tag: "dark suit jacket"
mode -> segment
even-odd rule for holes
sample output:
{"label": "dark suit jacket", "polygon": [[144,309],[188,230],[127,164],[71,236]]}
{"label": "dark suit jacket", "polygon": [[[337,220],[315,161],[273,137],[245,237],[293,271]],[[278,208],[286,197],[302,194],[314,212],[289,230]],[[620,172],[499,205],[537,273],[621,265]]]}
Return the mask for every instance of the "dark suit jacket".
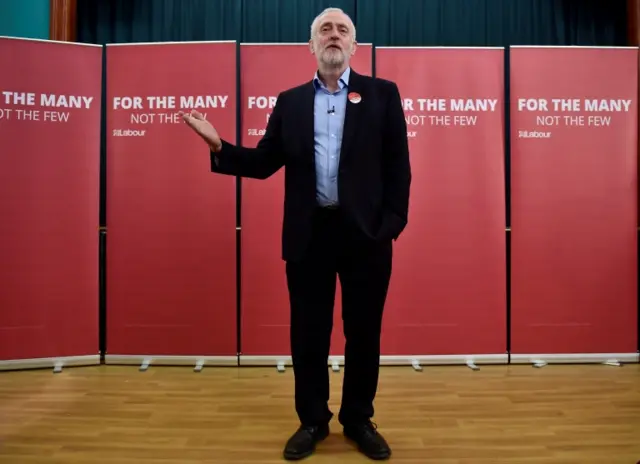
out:
{"label": "dark suit jacket", "polygon": [[[395,83],[358,74],[351,69],[348,91],[361,94],[360,103],[347,102],[338,178],[338,193],[341,210],[370,240],[385,241],[396,240],[407,224],[411,176],[406,125],[399,92]],[[282,242],[282,259],[295,260],[304,256],[310,237],[313,215],[317,207],[314,140],[314,90],[313,81],[304,84],[280,93],[263,137],[255,149],[240,147],[223,140],[221,151],[211,154],[212,172],[259,179],[267,178],[285,166],[285,191]]]}

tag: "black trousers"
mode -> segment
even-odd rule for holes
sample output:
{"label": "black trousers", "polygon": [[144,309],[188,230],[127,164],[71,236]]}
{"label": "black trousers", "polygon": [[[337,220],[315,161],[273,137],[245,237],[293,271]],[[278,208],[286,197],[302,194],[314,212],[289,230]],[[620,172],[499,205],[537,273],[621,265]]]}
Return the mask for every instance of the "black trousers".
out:
{"label": "black trousers", "polygon": [[364,422],[374,415],[373,404],[378,384],[382,316],[391,274],[392,242],[379,243],[365,236],[345,219],[339,209],[335,210],[318,208],[314,221],[313,235],[308,252],[301,261],[285,263],[290,298],[291,320],[290,336],[295,380],[295,407],[301,423],[305,425],[316,425],[329,422],[334,414],[328,409],[329,391],[329,373],[328,360],[333,322],[333,314],[336,289],[336,277],[340,279],[342,291],[342,316],[346,343],[342,401],[338,419],[342,425]]}

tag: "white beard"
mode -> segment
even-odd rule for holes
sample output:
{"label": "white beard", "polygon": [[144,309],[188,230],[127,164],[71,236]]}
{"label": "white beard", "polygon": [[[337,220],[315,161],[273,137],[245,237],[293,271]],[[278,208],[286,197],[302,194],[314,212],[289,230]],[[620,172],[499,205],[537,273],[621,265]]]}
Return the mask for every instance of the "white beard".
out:
{"label": "white beard", "polygon": [[324,63],[331,66],[338,66],[342,65],[345,61],[347,55],[342,51],[334,48],[330,48],[323,51],[321,58]]}

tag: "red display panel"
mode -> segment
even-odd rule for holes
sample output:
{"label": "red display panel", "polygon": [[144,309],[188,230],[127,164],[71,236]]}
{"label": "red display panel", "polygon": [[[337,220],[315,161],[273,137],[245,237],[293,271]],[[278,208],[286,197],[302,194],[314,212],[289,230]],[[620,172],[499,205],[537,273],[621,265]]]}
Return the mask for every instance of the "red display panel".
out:
{"label": "red display panel", "polygon": [[[241,319],[242,335],[242,353],[249,364],[252,356],[281,356],[290,354],[289,337],[290,308],[281,243],[284,191],[284,169],[266,180],[242,179],[242,315]],[[317,68],[315,58],[310,52],[307,44],[241,44],[242,145],[250,147],[258,144],[279,92],[312,80]],[[341,356],[344,352],[344,338],[342,329],[340,285],[338,280],[337,286],[331,354]],[[360,74],[371,75],[372,52],[371,45],[361,43],[351,61],[352,69]]]}
{"label": "red display panel", "polygon": [[98,46],[24,39],[0,38],[0,193],[0,361],[19,361],[40,358],[86,357],[91,363],[99,361],[98,285],[99,178],[102,47]]}
{"label": "red display panel", "polygon": [[202,140],[184,124],[177,112],[195,109],[204,113],[226,140],[236,140],[236,42],[202,42],[109,45],[107,49],[108,74],[107,79],[108,108],[107,125],[107,226],[107,349],[109,355],[180,356],[235,356],[237,352],[236,255],[236,220],[235,177],[212,174],[208,149]]}
{"label": "red display panel", "polygon": [[477,360],[506,360],[506,302],[505,183],[504,154],[504,98],[503,49],[393,48],[376,48],[376,75],[397,82],[406,115],[413,178],[412,183],[408,226],[394,246],[394,264],[382,333],[382,355],[390,358],[467,357]]}
{"label": "red display panel", "polygon": [[636,48],[551,48],[519,47],[511,50],[511,198],[512,212],[511,253],[511,340],[514,357],[541,354],[587,356],[614,353],[626,353],[637,358],[637,119],[638,52]]}

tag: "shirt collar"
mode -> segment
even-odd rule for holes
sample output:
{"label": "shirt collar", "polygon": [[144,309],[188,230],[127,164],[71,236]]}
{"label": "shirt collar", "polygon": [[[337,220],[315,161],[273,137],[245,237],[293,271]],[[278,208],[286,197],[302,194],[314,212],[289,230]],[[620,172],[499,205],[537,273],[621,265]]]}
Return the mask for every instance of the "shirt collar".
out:
{"label": "shirt collar", "polygon": [[[338,83],[341,89],[349,85],[350,67],[347,67],[340,77]],[[313,81],[315,88],[317,89],[320,87],[326,87],[319,78],[318,71],[316,71]]]}

